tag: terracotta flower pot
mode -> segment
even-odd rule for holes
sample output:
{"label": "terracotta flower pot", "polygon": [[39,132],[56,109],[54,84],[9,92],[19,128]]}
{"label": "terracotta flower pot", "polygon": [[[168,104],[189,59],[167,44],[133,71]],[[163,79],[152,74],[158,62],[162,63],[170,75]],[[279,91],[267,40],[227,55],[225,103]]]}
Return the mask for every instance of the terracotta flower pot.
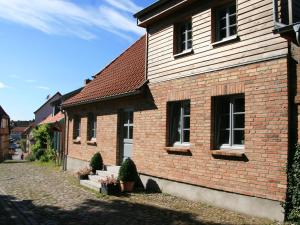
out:
{"label": "terracotta flower pot", "polygon": [[131,181],[130,182],[126,182],[120,181],[121,192],[132,192],[134,187],[135,182]]}

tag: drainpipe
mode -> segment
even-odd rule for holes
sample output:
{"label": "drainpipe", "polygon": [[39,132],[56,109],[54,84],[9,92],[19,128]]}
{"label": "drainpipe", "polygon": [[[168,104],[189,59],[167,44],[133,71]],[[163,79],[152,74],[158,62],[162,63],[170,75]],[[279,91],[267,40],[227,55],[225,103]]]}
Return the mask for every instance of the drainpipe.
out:
{"label": "drainpipe", "polygon": [[65,142],[64,144],[63,159],[63,170],[66,171],[67,169],[67,159],[68,151],[69,135],[68,136],[69,128],[69,120],[67,112],[65,110],[61,111],[63,112],[65,118],[64,125],[64,134],[63,134]]}
{"label": "drainpipe", "polygon": [[293,26],[293,28],[296,34],[296,40],[299,46],[300,46],[300,34],[299,36],[300,28],[300,24],[297,24]]}

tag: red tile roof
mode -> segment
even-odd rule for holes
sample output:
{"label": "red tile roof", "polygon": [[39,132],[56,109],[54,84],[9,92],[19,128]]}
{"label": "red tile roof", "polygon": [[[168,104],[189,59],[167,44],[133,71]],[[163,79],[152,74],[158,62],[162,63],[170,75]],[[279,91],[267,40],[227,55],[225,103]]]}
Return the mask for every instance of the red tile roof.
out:
{"label": "red tile roof", "polygon": [[64,120],[64,114],[61,112],[59,112],[54,116],[51,115],[46,118],[46,119],[39,123],[39,125],[46,124],[50,124],[58,122],[62,120],[63,118]]}
{"label": "red tile roof", "polygon": [[82,91],[78,94],[64,102],[63,105],[65,107],[76,105],[89,103],[101,100],[112,97],[120,96],[126,94],[132,93],[136,91],[142,87],[146,83],[145,72],[145,55],[146,37],[144,36],[136,42],[100,72],[96,75],[92,81],[86,85]]}
{"label": "red tile roof", "polygon": [[26,131],[27,127],[14,127],[11,131],[11,133],[24,133]]}

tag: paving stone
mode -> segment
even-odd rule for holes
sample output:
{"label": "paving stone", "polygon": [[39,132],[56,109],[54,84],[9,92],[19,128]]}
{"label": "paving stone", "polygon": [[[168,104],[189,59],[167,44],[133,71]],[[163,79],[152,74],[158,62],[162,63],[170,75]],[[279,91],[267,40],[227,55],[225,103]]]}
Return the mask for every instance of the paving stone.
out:
{"label": "paving stone", "polygon": [[[118,197],[110,197],[98,195],[80,186],[78,181],[68,173],[34,165],[31,163],[5,163],[0,165],[0,188],[6,193],[1,195],[2,204],[11,203],[19,210],[23,217],[27,219],[25,224],[36,225],[109,225],[234,225],[243,224],[248,225],[261,224],[276,224],[267,220],[249,217],[229,211],[224,210],[198,203],[195,203],[171,196],[162,194],[143,194],[139,193]],[[16,220],[18,217],[17,213],[12,212],[15,218],[7,216],[7,212],[0,208],[0,225],[17,225]],[[3,196],[10,200],[5,202]]]}

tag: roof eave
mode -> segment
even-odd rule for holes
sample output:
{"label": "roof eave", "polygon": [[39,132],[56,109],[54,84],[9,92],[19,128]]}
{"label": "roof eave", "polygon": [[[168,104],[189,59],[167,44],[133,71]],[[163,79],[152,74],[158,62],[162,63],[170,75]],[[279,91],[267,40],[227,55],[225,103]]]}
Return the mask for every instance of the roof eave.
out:
{"label": "roof eave", "polygon": [[115,95],[108,96],[102,97],[97,98],[89,100],[76,102],[75,103],[65,104],[62,105],[62,109],[66,109],[72,107],[88,104],[104,101],[106,101],[120,98],[132,96],[137,95],[142,93],[142,88],[146,83],[147,85],[148,81],[145,81],[140,87],[132,91],[127,92]]}
{"label": "roof eave", "polygon": [[157,2],[150,6],[135,14],[134,17],[137,18],[137,22],[138,26],[145,28],[150,25],[156,22],[164,17],[169,15],[182,7],[186,6],[189,2],[190,3],[194,2],[194,0],[182,0],[173,3],[165,9],[163,10],[159,10],[151,16],[148,18],[144,18],[142,17],[147,17],[147,14],[149,14],[153,11],[166,4],[170,2],[169,0],[159,0],[161,1]]}

